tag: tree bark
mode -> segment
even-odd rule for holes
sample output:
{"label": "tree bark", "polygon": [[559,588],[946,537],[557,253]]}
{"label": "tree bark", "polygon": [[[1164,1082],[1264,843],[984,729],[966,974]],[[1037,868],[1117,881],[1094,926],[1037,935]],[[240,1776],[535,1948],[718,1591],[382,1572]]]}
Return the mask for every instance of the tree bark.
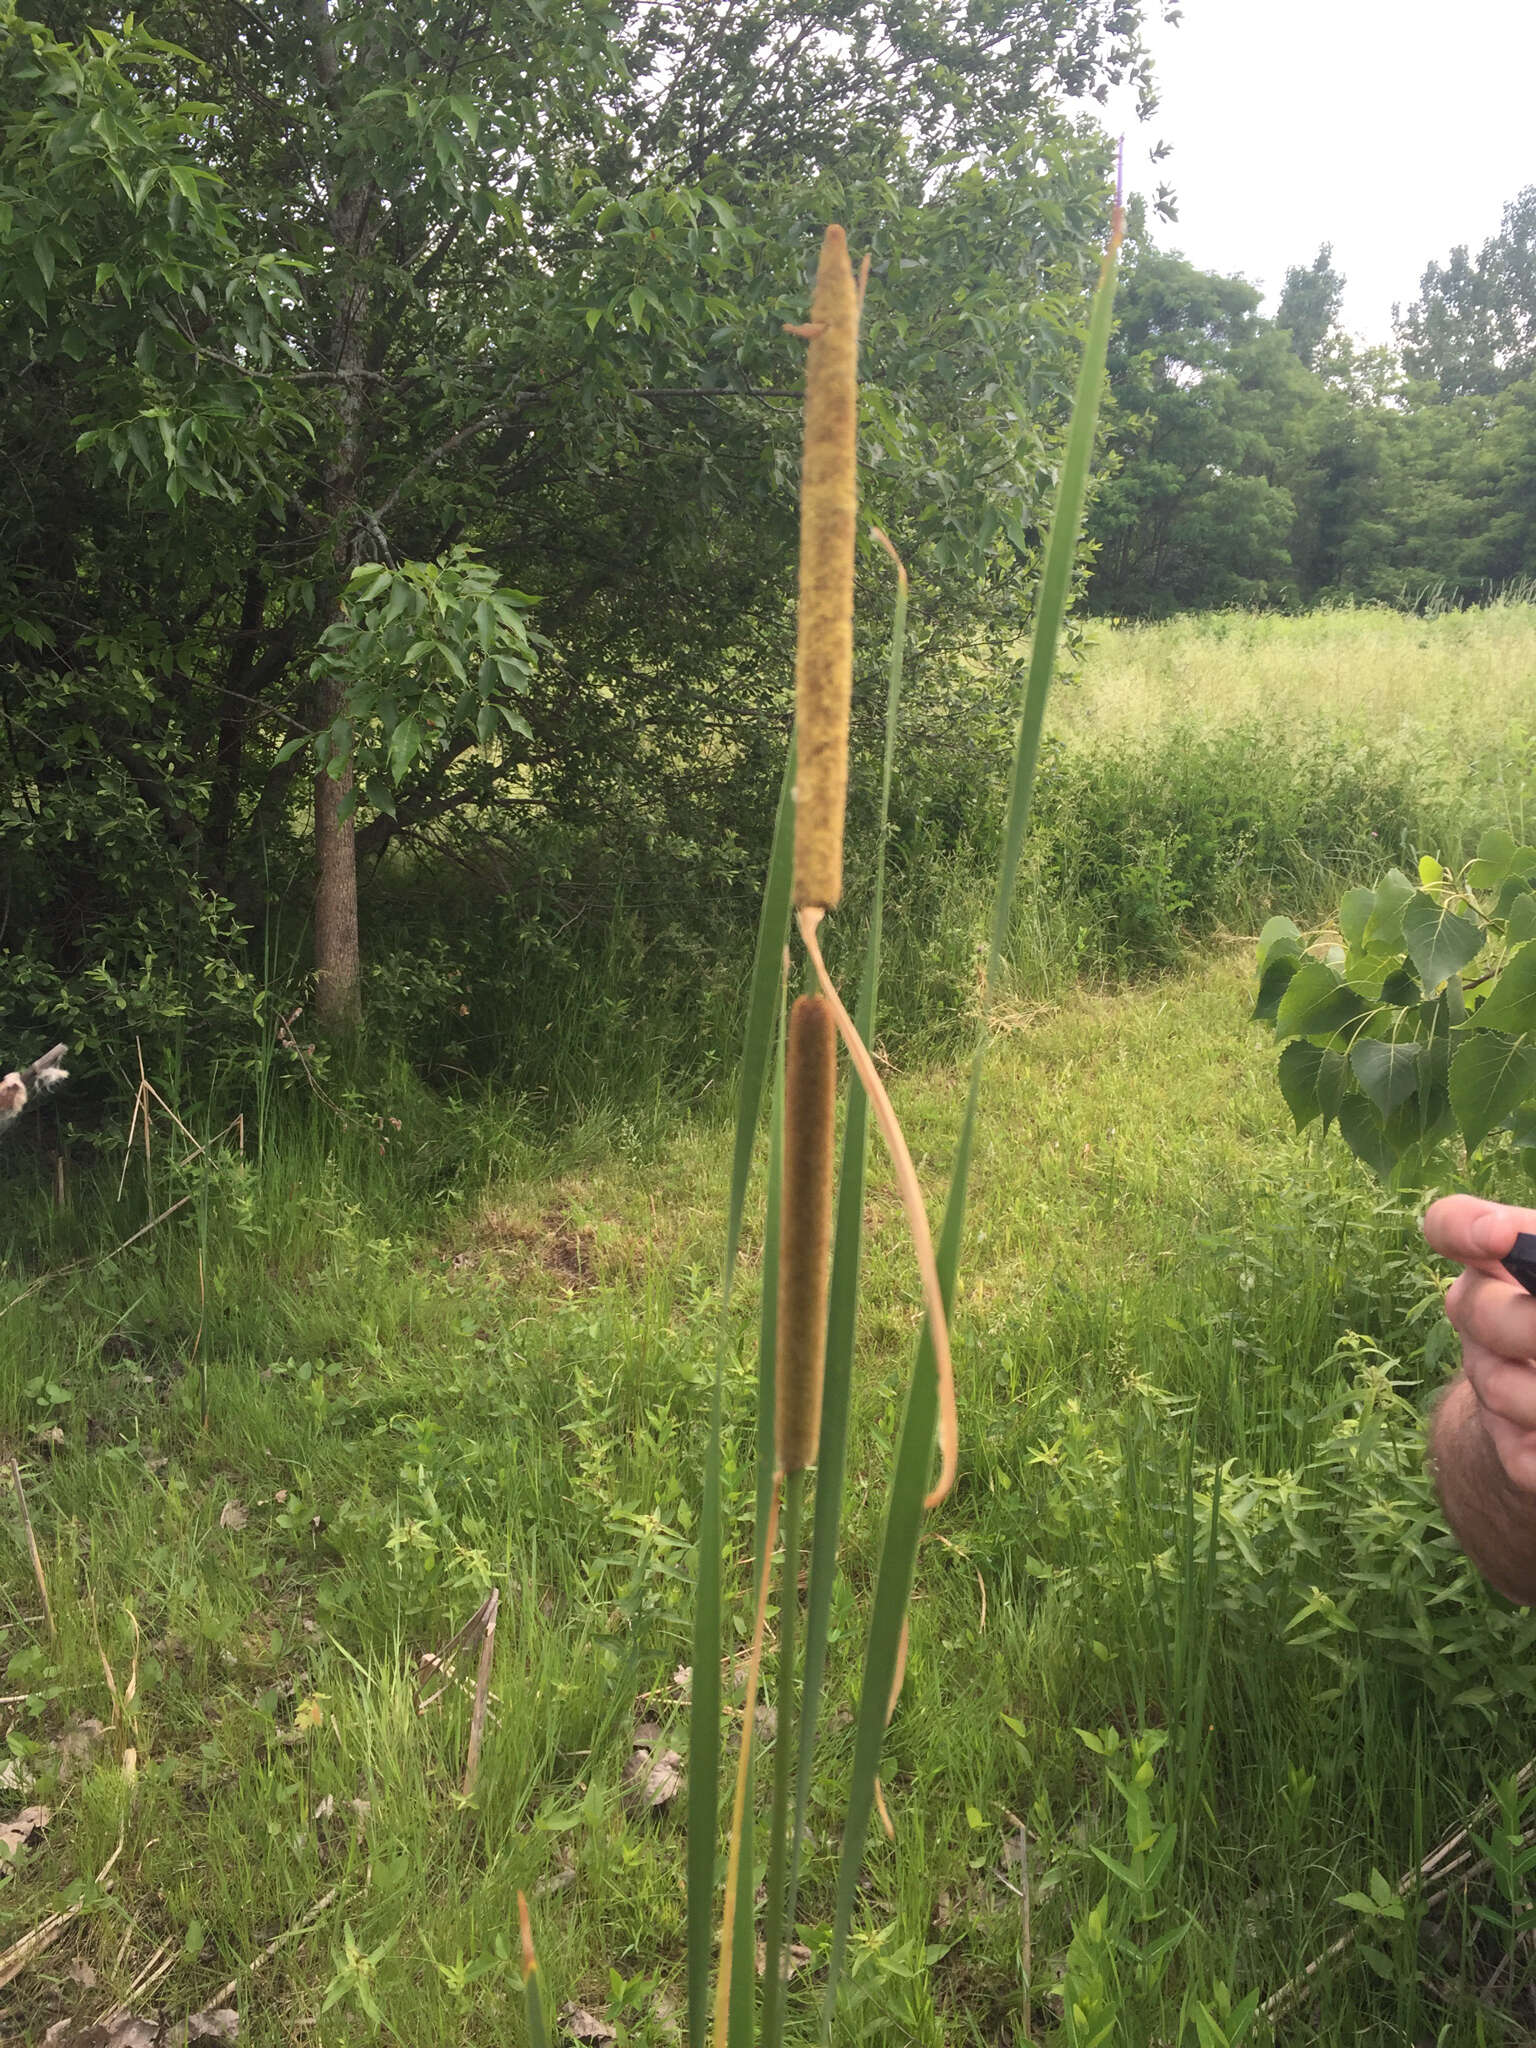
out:
{"label": "tree bark", "polygon": [[[358,925],[355,817],[342,815],[342,806],[354,783],[349,769],[334,778],[322,770],[315,779],[315,837],[316,883],[314,926],[317,1026],[329,1039],[353,1036],[362,1022],[361,967]],[[338,692],[328,685],[322,709],[327,718],[339,713]]]}
{"label": "tree bark", "polygon": [[[329,356],[337,377],[338,433],[323,481],[324,510],[330,526],[335,567],[343,576],[357,559],[359,484],[364,455],[363,417],[366,400],[368,323],[372,298],[365,265],[379,225],[378,188],[371,178],[349,169],[340,147],[329,195],[336,254]],[[315,864],[314,954],[317,1028],[328,1037],[341,1040],[357,1032],[362,1016],[355,827],[342,808],[353,787],[349,768],[336,778],[323,771],[315,779]],[[328,0],[306,0],[317,74],[325,97],[335,102],[341,70]],[[339,684],[322,683],[317,710],[326,726],[345,709]]]}

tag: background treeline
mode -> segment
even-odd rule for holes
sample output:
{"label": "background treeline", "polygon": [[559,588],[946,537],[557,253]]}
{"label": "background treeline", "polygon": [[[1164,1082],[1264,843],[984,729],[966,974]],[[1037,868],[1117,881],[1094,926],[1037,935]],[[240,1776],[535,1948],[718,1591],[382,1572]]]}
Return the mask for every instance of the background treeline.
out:
{"label": "background treeline", "polygon": [[1243,281],[1202,272],[1141,236],[1126,271],[1111,379],[1115,415],[1109,441],[1119,467],[1100,487],[1092,528],[1099,547],[1087,601],[1097,612],[1143,618],[1234,604],[1291,607],[1341,599],[1415,605],[1468,602],[1536,575],[1536,186],[1507,206],[1501,231],[1474,257],[1463,247],[1425,270],[1418,299],[1400,314],[1396,348],[1362,348],[1337,327],[1343,284],[1326,245],[1310,265],[1291,268],[1272,319],[1258,313],[1260,294]]}

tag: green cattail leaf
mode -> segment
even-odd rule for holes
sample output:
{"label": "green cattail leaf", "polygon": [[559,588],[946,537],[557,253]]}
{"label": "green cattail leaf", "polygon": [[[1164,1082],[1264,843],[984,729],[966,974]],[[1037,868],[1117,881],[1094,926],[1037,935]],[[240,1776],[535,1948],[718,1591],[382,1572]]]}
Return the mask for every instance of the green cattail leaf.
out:
{"label": "green cattail leaf", "polygon": [[[753,1584],[759,1584],[774,1485],[778,1268],[784,1120],[787,985],[781,972],[776,1021],[775,1056],[762,1269],[757,1417],[757,1482]],[[751,2048],[756,2006],[756,1925],[750,1902],[753,1892],[755,1813],[749,1798],[742,1817],[740,1860],[746,1894],[739,1899],[734,1924],[727,2048]]]}
{"label": "green cattail leaf", "polygon": [[762,2025],[759,2040],[764,2048],[780,2040],[783,1999],[782,1965],[784,1945],[791,1939],[785,1916],[790,1837],[791,1767],[795,1745],[796,1708],[795,1657],[800,1605],[799,1588],[803,1496],[806,1476],[804,1468],[790,1472],[785,1478],[780,1591],[777,1712],[774,1740],[774,1771],[766,1887]]}
{"label": "green cattail leaf", "polygon": [[533,1941],[530,1917],[526,1896],[520,1889],[517,1894],[520,1944],[522,1953],[522,1976],[531,2048],[548,2048],[548,2032],[543,2007],[542,1980]]}
{"label": "green cattail leaf", "polygon": [[[998,980],[1032,796],[1044,716],[1076,556],[1113,314],[1117,238],[1111,237],[1094,297],[1036,608],[1031,662],[1017,740],[991,930],[986,996],[936,1259],[946,1317],[952,1305],[964,1220],[991,995]],[[832,1945],[823,2008],[824,2023],[830,2027],[855,1904],[902,1630],[912,1590],[937,1418],[937,1380],[930,1332],[924,1321],[898,1445],[871,1615],[839,1869]]]}
{"label": "green cattail leaf", "polygon": [[739,1087],[723,1273],[720,1325],[700,1521],[691,1690],[688,1786],[687,1920],[689,2035],[701,2045],[709,2039],[711,2005],[709,1990],[721,1744],[722,1562],[721,1434],[725,1369],[731,1350],[729,1313],[743,1211],[773,1035],[783,952],[789,928],[796,748],[792,738],[781,785],[750,986]]}
{"label": "green cattail leaf", "polygon": [[535,1970],[527,1978],[525,1984],[525,2007],[531,2048],[549,2048],[549,2037],[546,2019],[544,2012],[539,1971]]}
{"label": "green cattail leaf", "polygon": [[[845,1473],[852,1370],[861,1268],[865,1181],[868,1151],[868,1098],[851,1066],[834,1236],[822,1415],[808,1590],[791,1863],[785,1914],[787,1940],[792,1934],[836,1573]],[[878,836],[869,925],[856,1014],[858,1032],[866,1045],[873,1042],[877,1009],[889,809],[902,688],[908,592],[904,574],[899,579],[891,633]],[[764,2027],[764,2048],[777,2048],[777,2040]]]}

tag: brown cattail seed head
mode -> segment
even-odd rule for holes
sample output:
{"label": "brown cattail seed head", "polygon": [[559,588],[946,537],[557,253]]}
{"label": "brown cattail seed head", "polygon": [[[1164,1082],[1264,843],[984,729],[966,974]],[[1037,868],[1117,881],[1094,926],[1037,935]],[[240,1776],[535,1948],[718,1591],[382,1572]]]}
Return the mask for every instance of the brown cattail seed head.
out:
{"label": "brown cattail seed head", "polygon": [[852,624],[856,518],[857,347],[860,305],[843,229],[835,224],[826,230],[812,302],[806,372],[801,509],[796,681],[798,747],[794,901],[797,908],[833,908],[840,898],[852,665]]}
{"label": "brown cattail seed head", "polygon": [[790,1012],[786,1060],[784,1148],[779,1253],[776,1382],[776,1463],[781,1471],[794,1472],[816,1463],[822,1404],[832,1197],[835,1103],[837,1079],[837,1026],[831,1007],[821,996],[802,996]]}

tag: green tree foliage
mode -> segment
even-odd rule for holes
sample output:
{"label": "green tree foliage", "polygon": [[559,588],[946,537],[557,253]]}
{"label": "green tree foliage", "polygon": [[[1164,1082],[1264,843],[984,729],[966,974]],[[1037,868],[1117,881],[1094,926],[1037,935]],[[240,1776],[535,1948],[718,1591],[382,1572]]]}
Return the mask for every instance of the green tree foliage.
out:
{"label": "green tree foliage", "polygon": [[1333,267],[1331,244],[1324,243],[1310,266],[1289,267],[1275,316],[1276,325],[1288,333],[1293,351],[1308,369],[1322,368],[1328,344],[1336,339],[1345,281]]}
{"label": "green tree foliage", "polygon": [[1454,249],[1445,265],[1432,261],[1423,273],[1419,297],[1399,320],[1399,338],[1405,366],[1413,377],[1432,381],[1442,397],[1489,396],[1536,371],[1536,187],[1528,186],[1506,207],[1500,232],[1486,241],[1475,258],[1464,244]]}
{"label": "green tree foliage", "polygon": [[1110,454],[1116,468],[1098,491],[1090,527],[1099,549],[1088,600],[1098,610],[1134,616],[1158,616],[1203,605],[1265,602],[1284,592],[1293,572],[1288,545],[1296,508],[1284,478],[1283,451],[1295,417],[1310,401],[1309,379],[1280,332],[1258,318],[1259,292],[1240,279],[1217,277],[1142,244],[1126,271],[1121,289],[1121,318],[1112,350]]}
{"label": "green tree foliage", "polygon": [[347,962],[350,878],[395,840],[489,858],[512,889],[590,844],[730,849],[761,793],[781,711],[800,347],[780,330],[803,310],[808,253],[831,216],[871,255],[866,496],[929,586],[936,651],[972,617],[1014,628],[1058,439],[1103,201],[1105,146],[1055,113],[1057,100],[1144,75],[1137,0],[990,0],[984,9],[853,0],[835,12],[798,0],[737,12],[710,4],[530,7],[499,0],[403,11],[394,0],[152,5],[110,35],[62,0],[28,21],[6,0],[0,22],[0,429],[11,471],[0,594],[9,775],[4,854],[35,941],[7,965],[3,1008],[91,1037],[106,985],[141,1025],[174,957],[222,978],[185,1007],[200,1016],[253,1001],[242,944],[277,894],[307,900],[305,843],[318,848],[317,946],[338,1025],[356,1015],[356,943]]}
{"label": "green tree foliage", "polygon": [[1341,597],[1392,603],[1469,602],[1536,574],[1536,393],[1531,336],[1536,315],[1536,187],[1507,208],[1504,230],[1472,265],[1463,250],[1426,273],[1426,294],[1403,327],[1403,354],[1357,346],[1336,324],[1343,285],[1326,244],[1309,265],[1290,268],[1273,321],[1258,314],[1258,292],[1241,280],[1210,275],[1141,242],[1123,287],[1124,317],[1111,367],[1111,475],[1101,487],[1089,527],[1099,551],[1087,601],[1099,611],[1140,617],[1237,603],[1294,605]]}

